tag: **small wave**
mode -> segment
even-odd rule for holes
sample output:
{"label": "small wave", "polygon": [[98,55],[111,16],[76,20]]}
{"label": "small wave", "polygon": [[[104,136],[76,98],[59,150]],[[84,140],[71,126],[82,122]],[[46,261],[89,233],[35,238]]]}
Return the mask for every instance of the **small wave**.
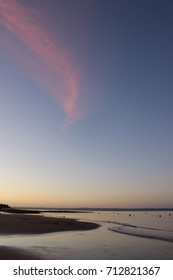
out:
{"label": "small wave", "polygon": [[129,235],[146,238],[162,240],[162,241],[166,241],[173,242],[173,233],[172,231],[164,230],[157,228],[155,228],[141,227],[129,224],[117,222],[114,222],[114,224],[117,224],[117,227],[108,228],[109,230],[123,234]]}
{"label": "small wave", "polygon": [[163,229],[158,228],[150,227],[139,226],[131,224],[119,222],[113,221],[115,222],[111,222],[118,225],[119,225],[131,227],[136,228],[149,229],[150,230],[151,229],[152,230],[161,231],[165,231],[168,232],[166,231],[172,232],[173,232],[173,231],[169,230]]}

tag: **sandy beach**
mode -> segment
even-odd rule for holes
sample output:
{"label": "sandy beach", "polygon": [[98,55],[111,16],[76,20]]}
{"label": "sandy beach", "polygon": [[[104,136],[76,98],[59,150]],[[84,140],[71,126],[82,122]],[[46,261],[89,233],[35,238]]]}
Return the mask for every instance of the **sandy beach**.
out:
{"label": "sandy beach", "polygon": [[0,260],[32,260],[37,260],[41,259],[38,255],[31,253],[25,250],[13,247],[1,246],[0,247]]}
{"label": "sandy beach", "polygon": [[[173,244],[172,240],[173,232],[173,216],[172,212],[164,211],[158,211],[124,211],[120,212],[106,211],[98,211],[87,213],[70,214],[65,213],[61,218],[61,214],[51,213],[40,215],[0,214],[0,259],[3,260],[38,260],[107,260],[116,260],[120,259],[125,260],[133,260],[137,259],[142,260],[173,260]],[[100,228],[93,230],[86,230],[99,226],[95,224],[100,224]],[[91,223],[82,223],[87,220]]]}
{"label": "sandy beach", "polygon": [[74,219],[59,218],[47,217],[36,215],[6,214],[0,214],[0,234],[40,234],[54,232],[62,231],[83,230],[88,230],[95,229],[99,227],[99,225],[94,223],[84,222],[78,221]]}
{"label": "sandy beach", "polygon": [[[47,217],[37,215],[5,214],[0,214],[0,235],[8,235],[37,234],[41,234],[62,231],[87,230],[95,229],[100,226],[98,224],[78,221],[74,219],[59,218]],[[39,256],[30,253],[30,252],[17,248],[4,246],[0,246],[0,260],[17,260],[24,259],[22,260],[33,259],[39,259]]]}

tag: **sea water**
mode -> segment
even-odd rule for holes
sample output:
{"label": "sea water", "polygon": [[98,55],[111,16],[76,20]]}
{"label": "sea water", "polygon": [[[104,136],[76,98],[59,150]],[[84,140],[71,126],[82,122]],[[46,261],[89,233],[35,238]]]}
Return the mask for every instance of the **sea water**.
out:
{"label": "sea water", "polygon": [[101,259],[106,260],[113,259],[117,260],[127,259],[149,259],[173,259],[173,211],[93,211],[86,213],[43,213],[44,216],[68,218],[74,218],[84,221],[88,221],[97,223],[101,226],[97,229],[86,231],[71,231],[50,233],[46,234],[20,235],[0,235],[0,245],[21,248],[38,255],[42,259],[58,259],[62,260],[65,259],[74,260],[81,259],[96,260]]}

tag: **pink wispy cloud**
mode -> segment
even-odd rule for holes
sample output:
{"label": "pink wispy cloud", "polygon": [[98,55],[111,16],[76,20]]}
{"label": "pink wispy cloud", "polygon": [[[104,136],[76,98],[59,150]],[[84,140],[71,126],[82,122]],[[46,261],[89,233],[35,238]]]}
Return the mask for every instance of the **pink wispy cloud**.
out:
{"label": "pink wispy cloud", "polygon": [[42,12],[36,11],[22,5],[17,0],[0,0],[0,24],[6,31],[3,35],[3,43],[7,48],[11,49],[12,56],[19,60],[22,67],[24,67],[30,79],[34,80],[37,84],[43,88],[57,103],[61,105],[66,115],[66,119],[64,123],[64,127],[67,126],[77,119],[81,117],[76,108],[79,95],[79,85],[78,76],[79,72],[74,67],[69,54],[69,50],[64,50],[43,26],[39,21],[43,16]]}

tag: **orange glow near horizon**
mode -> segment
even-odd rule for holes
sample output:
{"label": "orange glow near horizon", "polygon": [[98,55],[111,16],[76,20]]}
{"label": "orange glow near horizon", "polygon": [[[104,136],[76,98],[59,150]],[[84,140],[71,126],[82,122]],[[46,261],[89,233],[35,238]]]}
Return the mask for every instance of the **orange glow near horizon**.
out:
{"label": "orange glow near horizon", "polygon": [[[43,15],[38,11],[33,10],[21,5],[14,0],[6,0],[0,2],[0,11],[1,15],[0,24],[11,33],[11,45],[12,47],[11,52],[23,62],[24,71],[26,71],[29,78],[33,80],[47,92],[57,103],[61,105],[67,116],[64,126],[67,126],[75,120],[81,116],[76,110],[76,103],[79,96],[78,79],[78,74],[76,69],[71,64],[69,52],[67,56],[67,50],[61,48],[46,30],[42,24],[38,21],[37,17]],[[4,36],[2,44],[9,49],[9,40],[8,36]],[[21,43],[26,47],[22,49],[20,45]],[[19,41],[15,41],[16,37]]]}
{"label": "orange glow near horizon", "polygon": [[[29,183],[25,183],[25,185],[18,184],[14,187],[13,191],[7,185],[1,196],[1,203],[9,204],[12,207],[38,207],[71,208],[76,207],[97,208],[128,208],[157,207],[165,207],[166,204],[171,207],[172,204],[171,195],[167,197],[167,195],[163,200],[163,194],[158,192],[157,197],[155,193],[148,198],[148,191],[138,192],[138,193],[133,191],[129,192],[121,192],[117,189],[112,193],[98,192],[96,187],[96,191],[93,191],[93,187],[89,190],[85,190],[81,191],[79,187],[73,188],[73,192],[68,195],[71,188],[66,186],[60,187],[55,189],[50,193],[47,192],[47,187],[38,185],[34,187],[29,185]],[[154,199],[156,199],[156,203],[153,203]]]}

